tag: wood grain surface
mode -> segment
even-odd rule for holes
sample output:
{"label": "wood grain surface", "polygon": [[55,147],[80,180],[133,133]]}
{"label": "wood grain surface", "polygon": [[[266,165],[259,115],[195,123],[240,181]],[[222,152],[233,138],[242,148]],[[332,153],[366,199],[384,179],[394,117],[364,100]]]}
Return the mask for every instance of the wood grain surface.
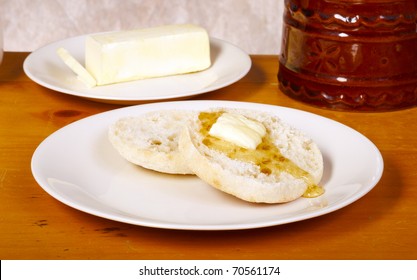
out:
{"label": "wood grain surface", "polygon": [[70,123],[91,115],[123,106],[95,102],[49,90],[33,82],[24,74],[22,64],[28,53],[6,52],[0,70],[0,259],[236,259],[417,259],[417,144],[417,108],[392,112],[376,113],[358,113],[333,111],[311,107],[290,99],[279,90],[276,75],[278,68],[278,56],[251,56],[254,64],[248,75],[235,84],[219,90],[194,97],[194,99],[233,100],[279,105],[308,111],[333,119],[349,126],[363,134],[376,144],[383,156],[385,167],[382,179],[372,191],[356,202],[335,212],[316,218],[284,225],[257,229],[233,231],[190,231],[157,229],[131,225],[96,217],[66,206],[50,196],[37,184],[32,175],[30,166],[32,154],[41,141],[55,131]]}

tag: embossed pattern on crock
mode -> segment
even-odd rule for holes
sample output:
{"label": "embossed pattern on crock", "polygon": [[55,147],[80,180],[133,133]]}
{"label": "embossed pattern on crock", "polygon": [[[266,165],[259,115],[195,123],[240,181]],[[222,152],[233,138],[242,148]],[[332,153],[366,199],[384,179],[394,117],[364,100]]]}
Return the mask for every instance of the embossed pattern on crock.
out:
{"label": "embossed pattern on crock", "polygon": [[285,0],[284,26],[278,78],[282,89],[290,96],[316,106],[345,110],[383,111],[415,106],[417,102],[417,63],[413,63],[417,58],[417,2],[409,0],[377,2],[345,1],[335,2],[320,0],[315,1],[303,0]]}

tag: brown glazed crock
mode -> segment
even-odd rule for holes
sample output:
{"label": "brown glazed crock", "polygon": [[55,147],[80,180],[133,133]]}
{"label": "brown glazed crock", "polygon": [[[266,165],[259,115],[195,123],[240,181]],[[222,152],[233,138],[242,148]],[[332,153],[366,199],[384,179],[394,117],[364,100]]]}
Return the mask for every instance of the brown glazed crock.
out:
{"label": "brown glazed crock", "polygon": [[281,89],[289,96],[312,105],[337,110],[362,111],[390,111],[415,106],[417,102],[417,0],[285,0],[284,26],[278,78]]}

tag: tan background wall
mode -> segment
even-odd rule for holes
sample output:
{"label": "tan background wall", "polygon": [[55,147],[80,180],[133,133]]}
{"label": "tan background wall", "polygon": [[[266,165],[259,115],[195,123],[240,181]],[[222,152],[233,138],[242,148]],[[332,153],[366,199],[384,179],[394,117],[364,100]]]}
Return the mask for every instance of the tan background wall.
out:
{"label": "tan background wall", "polygon": [[8,51],[32,51],[50,42],[82,34],[105,31],[140,28],[175,23],[191,23],[198,24],[206,28],[211,36],[223,39],[235,44],[251,54],[277,54],[280,48],[282,21],[283,0],[0,0],[0,11],[3,23],[4,49]]}

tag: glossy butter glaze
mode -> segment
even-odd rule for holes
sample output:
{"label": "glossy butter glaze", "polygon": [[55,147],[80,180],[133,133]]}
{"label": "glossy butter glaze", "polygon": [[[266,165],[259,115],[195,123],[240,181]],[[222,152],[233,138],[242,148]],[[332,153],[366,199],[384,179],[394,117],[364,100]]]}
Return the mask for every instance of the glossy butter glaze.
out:
{"label": "glossy butter glaze", "polygon": [[413,0],[392,1],[388,0],[314,0],[285,0],[284,27],[278,79],[282,90],[289,96],[315,106],[339,110],[366,111],[386,111],[415,106],[417,101],[417,1]]}

